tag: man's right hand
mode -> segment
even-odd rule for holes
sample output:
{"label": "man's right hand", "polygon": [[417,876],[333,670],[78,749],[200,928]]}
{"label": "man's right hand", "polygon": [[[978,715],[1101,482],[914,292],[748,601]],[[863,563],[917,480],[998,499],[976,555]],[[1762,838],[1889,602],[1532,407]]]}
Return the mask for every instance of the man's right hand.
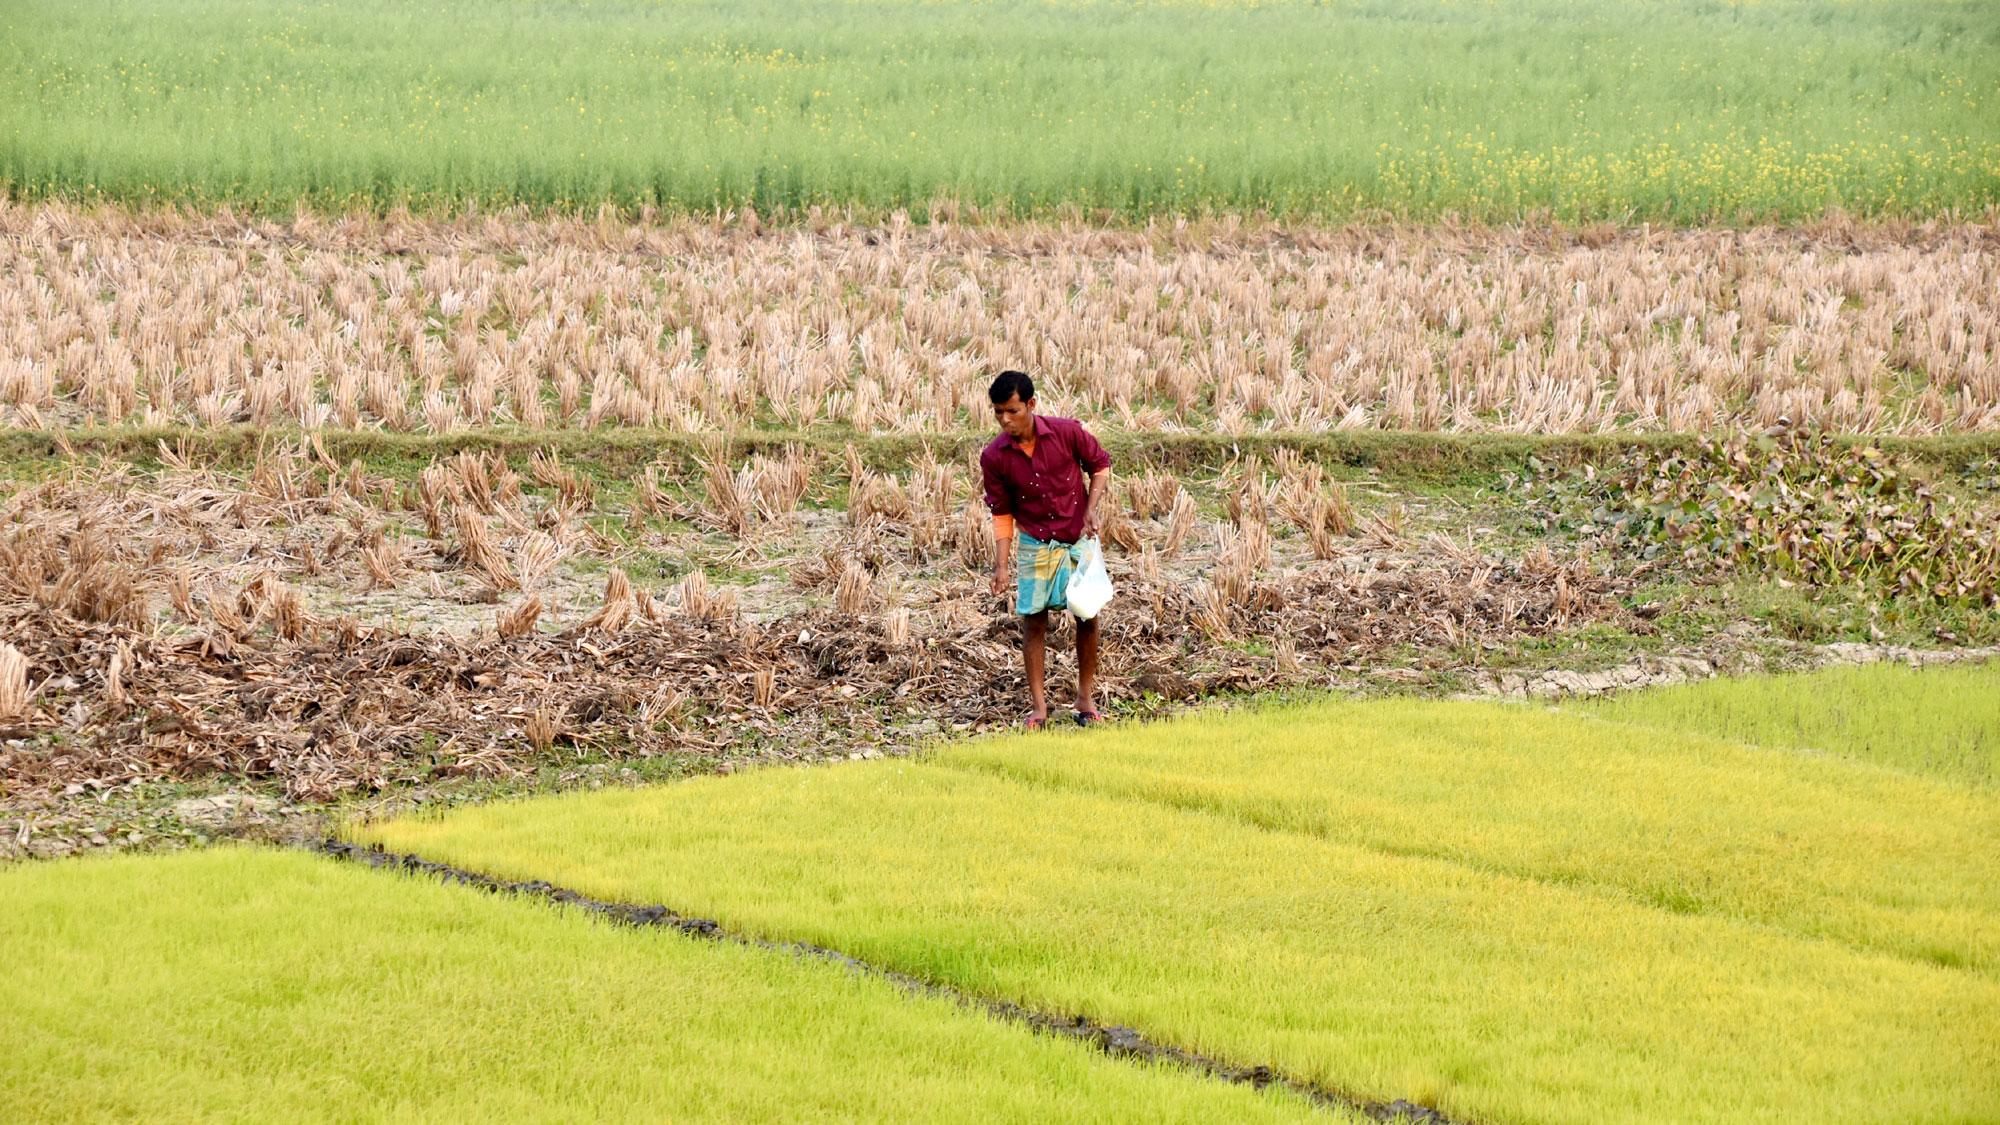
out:
{"label": "man's right hand", "polygon": [[994,596],[1001,596],[1006,592],[1008,581],[1008,568],[1004,557],[996,560],[991,576],[990,586],[991,592]]}

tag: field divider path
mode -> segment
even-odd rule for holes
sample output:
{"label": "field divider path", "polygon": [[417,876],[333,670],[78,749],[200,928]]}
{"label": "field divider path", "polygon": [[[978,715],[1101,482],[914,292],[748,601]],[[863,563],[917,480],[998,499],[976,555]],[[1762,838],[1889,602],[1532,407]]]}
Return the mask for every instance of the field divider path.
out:
{"label": "field divider path", "polygon": [[1407,1122],[1413,1125],[1473,1125],[1403,1099],[1381,1102],[1290,1076],[1264,1065],[1242,1066],[1202,1053],[1153,1041],[1135,1028],[1104,1023],[1085,1015],[1065,1017],[967,992],[892,969],[810,942],[758,938],[729,929],[716,920],[689,916],[662,904],[636,904],[599,899],[542,880],[510,881],[407,853],[323,837],[308,848],[324,856],[369,867],[423,875],[493,893],[520,896],[585,910],[622,925],[669,928],[686,936],[832,962],[862,974],[895,983],[911,993],[947,999],[1000,1020],[1024,1025],[1037,1032],[1089,1043],[1108,1056],[1139,1062],[1168,1063],[1207,1077],[1260,1089],[1275,1086],[1294,1093],[1323,1108],[1354,1111],[1381,1122]]}

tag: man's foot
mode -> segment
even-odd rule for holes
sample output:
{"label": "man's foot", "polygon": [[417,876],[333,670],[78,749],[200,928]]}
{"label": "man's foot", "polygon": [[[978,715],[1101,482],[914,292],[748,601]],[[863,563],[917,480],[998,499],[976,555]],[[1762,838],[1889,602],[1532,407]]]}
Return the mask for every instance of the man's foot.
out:
{"label": "man's foot", "polygon": [[1075,719],[1078,725],[1087,727],[1101,724],[1107,721],[1095,708],[1087,710],[1078,710],[1074,712]]}
{"label": "man's foot", "polygon": [[1027,731],[1036,731],[1042,729],[1045,723],[1045,717],[1031,713],[1025,716],[1022,721],[1023,729]]}

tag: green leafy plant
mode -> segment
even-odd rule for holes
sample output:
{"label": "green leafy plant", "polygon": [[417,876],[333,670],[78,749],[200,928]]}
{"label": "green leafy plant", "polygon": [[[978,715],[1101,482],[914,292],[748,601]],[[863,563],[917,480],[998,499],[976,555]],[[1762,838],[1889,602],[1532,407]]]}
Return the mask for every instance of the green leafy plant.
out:
{"label": "green leafy plant", "polygon": [[1856,584],[1885,595],[1961,605],[2000,605],[2000,511],[1957,504],[1911,472],[1905,462],[1872,445],[1839,441],[1826,435],[1787,434],[1715,439],[1691,451],[1637,452],[1622,468],[1601,475],[1591,468],[1563,475],[1535,462],[1515,487],[1532,501],[1547,527],[1600,535],[1648,559],[1674,559],[1696,569],[1749,571],[1820,587]]}

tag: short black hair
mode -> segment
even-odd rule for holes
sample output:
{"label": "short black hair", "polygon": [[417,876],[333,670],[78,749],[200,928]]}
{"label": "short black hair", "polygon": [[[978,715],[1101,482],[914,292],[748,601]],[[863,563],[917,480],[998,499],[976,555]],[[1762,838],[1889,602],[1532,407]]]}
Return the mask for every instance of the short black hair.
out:
{"label": "short black hair", "polygon": [[1034,385],[1029,375],[1024,372],[1016,370],[1007,370],[1000,373],[989,386],[989,398],[994,405],[1002,404],[1017,396],[1025,403],[1033,399],[1035,395]]}

